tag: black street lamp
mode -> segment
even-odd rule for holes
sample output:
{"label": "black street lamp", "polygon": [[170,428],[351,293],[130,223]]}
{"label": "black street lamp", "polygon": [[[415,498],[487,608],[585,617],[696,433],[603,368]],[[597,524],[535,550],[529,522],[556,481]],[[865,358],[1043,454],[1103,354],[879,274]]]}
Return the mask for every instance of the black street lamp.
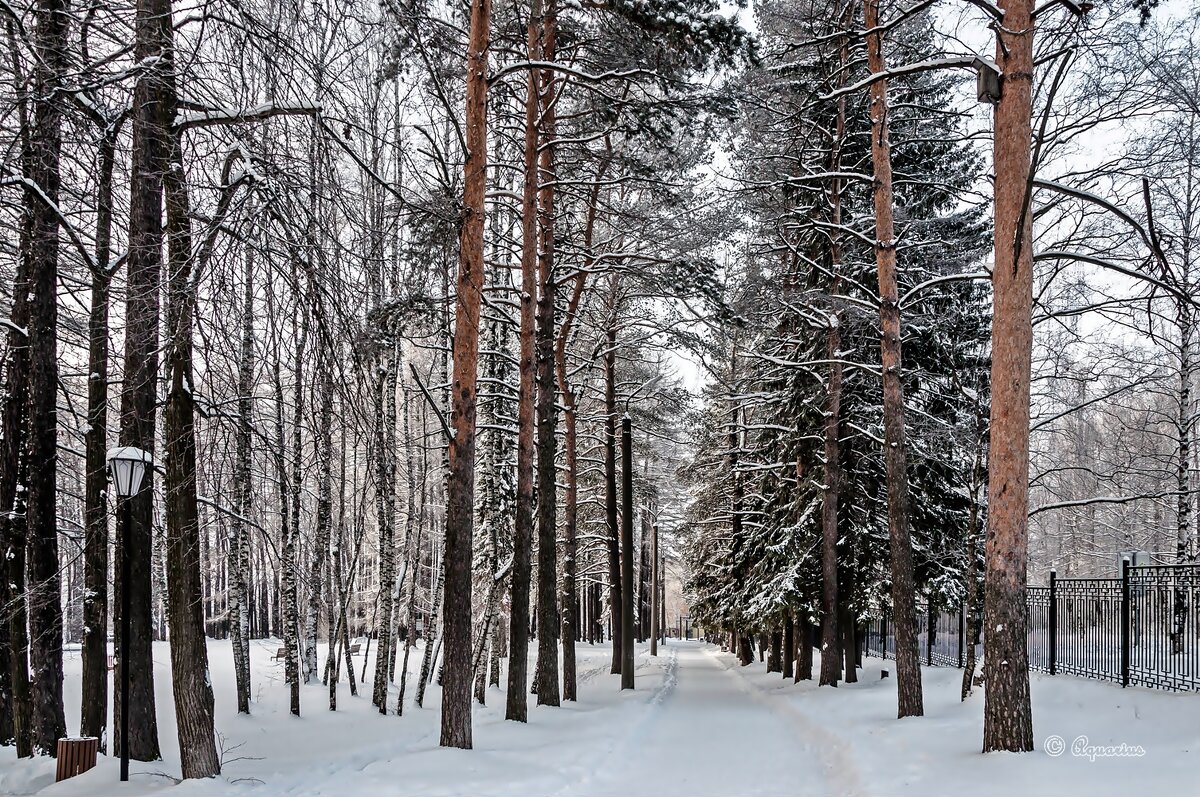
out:
{"label": "black street lamp", "polygon": [[107,459],[111,478],[122,508],[120,515],[121,565],[121,597],[119,662],[121,677],[120,730],[120,748],[121,752],[120,781],[129,781],[129,728],[131,613],[131,591],[130,587],[132,560],[129,541],[132,522],[131,513],[132,498],[140,491],[146,467],[151,461],[151,454],[137,447],[117,447],[108,450]]}

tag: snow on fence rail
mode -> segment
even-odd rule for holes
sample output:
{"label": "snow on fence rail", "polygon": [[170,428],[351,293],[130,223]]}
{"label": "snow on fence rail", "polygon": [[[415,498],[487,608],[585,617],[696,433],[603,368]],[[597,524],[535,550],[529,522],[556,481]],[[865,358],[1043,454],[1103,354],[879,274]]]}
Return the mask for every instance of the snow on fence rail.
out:
{"label": "snow on fence rail", "polygon": [[[1052,674],[1063,673],[1090,678],[1176,691],[1200,691],[1200,565],[1165,565],[1131,566],[1125,562],[1120,579],[1058,579],[1052,572],[1048,586],[1027,587],[1027,645],[1030,669]],[[918,605],[919,650],[927,665],[963,667],[965,647],[976,625],[963,616],[962,607],[939,608],[931,613],[927,605]],[[886,610],[882,617],[869,619],[862,643],[866,655],[894,659],[895,647],[891,618]]]}

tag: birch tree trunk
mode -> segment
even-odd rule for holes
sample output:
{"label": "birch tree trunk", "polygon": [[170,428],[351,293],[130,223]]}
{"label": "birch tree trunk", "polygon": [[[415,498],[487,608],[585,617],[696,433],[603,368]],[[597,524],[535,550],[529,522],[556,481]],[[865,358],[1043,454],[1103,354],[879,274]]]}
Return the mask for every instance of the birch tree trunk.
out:
{"label": "birch tree trunk", "polygon": [[327,618],[327,637],[330,650],[334,647],[334,624],[332,612],[324,611],[328,602],[322,592],[326,562],[326,553],[329,547],[332,522],[332,463],[334,455],[332,448],[333,404],[333,364],[330,349],[331,343],[322,336],[318,345],[319,403],[316,442],[316,454],[318,469],[318,484],[316,514],[316,525],[309,566],[309,597],[304,638],[305,664],[305,683],[315,680],[317,671],[317,646],[318,626],[323,613]]}
{"label": "birch tree trunk", "polygon": [[379,558],[378,609],[376,625],[376,651],[372,703],[384,714],[387,709],[388,673],[390,654],[395,574],[395,554],[394,451],[394,425],[389,424],[388,390],[391,385],[396,368],[394,343],[388,342],[377,369],[374,401],[375,419],[375,484],[376,512],[379,540]]}
{"label": "birch tree trunk", "polygon": [[[1189,305],[1176,299],[1176,315],[1179,340],[1177,357],[1179,362],[1178,389],[1178,402],[1176,424],[1177,445],[1176,478],[1177,502],[1176,513],[1176,562],[1181,565],[1194,561],[1191,549],[1191,499],[1190,488],[1191,476],[1189,471],[1191,439],[1194,423],[1192,411],[1191,384],[1194,377],[1191,352],[1193,330],[1192,311]],[[1173,603],[1173,626],[1171,634],[1171,652],[1177,655],[1184,653],[1188,612],[1187,591],[1181,587],[1176,587]]]}
{"label": "birch tree trunk", "polygon": [[255,329],[254,284],[255,274],[252,247],[247,246],[244,252],[241,343],[238,368],[238,389],[236,430],[236,456],[233,478],[235,516],[230,521],[231,536],[227,560],[227,574],[231,596],[229,600],[230,630],[234,664],[238,713],[249,714],[251,683],[249,663],[249,645],[251,612],[248,580],[251,554],[247,522],[253,501],[251,477],[253,437],[251,415],[253,411]]}
{"label": "birch tree trunk", "polygon": [[[431,611],[424,632],[425,645],[415,698],[415,702],[418,707],[423,707],[425,689],[430,680],[434,663],[435,638],[439,633],[438,627],[439,613],[442,606],[445,577],[445,569],[438,569],[431,597]],[[469,706],[469,681],[468,683],[468,710]]]}

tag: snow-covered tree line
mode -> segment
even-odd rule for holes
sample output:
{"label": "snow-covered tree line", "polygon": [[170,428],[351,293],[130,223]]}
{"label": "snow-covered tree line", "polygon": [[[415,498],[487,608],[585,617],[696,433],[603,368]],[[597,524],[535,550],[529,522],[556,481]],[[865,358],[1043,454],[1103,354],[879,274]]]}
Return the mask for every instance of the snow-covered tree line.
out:
{"label": "snow-covered tree line", "polygon": [[[650,544],[656,525],[680,526],[666,553],[687,569],[691,613],[750,656],[751,635],[766,631],[778,666],[811,677],[813,644],[821,649],[821,683],[853,679],[856,622],[887,605],[896,616],[900,716],[923,713],[913,617],[917,600],[990,616],[988,749],[1029,749],[1028,683],[1023,664],[1023,583],[1031,535],[1034,566],[1093,569],[1106,549],[1150,547],[1170,561],[1195,560],[1194,165],[1191,27],[1135,9],[1005,3],[758,2],[752,32],[712,0],[497,3],[139,2],[41,0],[3,4],[7,57],[0,65],[0,269],[4,311],[0,406],[0,741],[49,755],[65,727],[62,646],[79,643],[84,666],[80,730],[110,747],[108,641],[121,598],[131,597],[133,631],[113,677],[132,676],[129,755],[144,761],[160,756],[151,644],[167,638],[184,777],[219,772],[205,637],[230,639],[239,712],[253,712],[251,640],[279,637],[292,713],[303,713],[301,683],[325,682],[333,711],[342,685],[396,715],[441,683],[442,745],[471,747],[471,701],[504,684],[507,718],[525,722],[531,692],[542,706],[576,698],[575,643],[611,637],[613,673],[630,666],[621,616],[648,635]],[[115,444],[151,451],[155,463],[124,524],[115,524],[105,453]],[[1001,82],[984,126],[964,99],[962,66]],[[672,350],[701,361],[708,384],[698,403],[684,389]],[[1130,143],[1079,164],[1089,136],[1118,127]],[[992,59],[964,43],[984,29],[1002,42]],[[371,673],[350,654],[358,638],[376,652]],[[632,451],[619,439],[623,415],[632,417]],[[618,542],[634,526],[634,551]]]}
{"label": "snow-covered tree line", "polygon": [[[445,716],[467,710],[466,732],[446,742],[469,747],[469,709],[452,685],[474,683],[481,701],[510,653],[508,714],[525,719],[527,640],[537,637],[537,702],[574,699],[573,644],[610,635],[622,592],[614,582],[619,416],[633,416],[637,530],[634,600],[639,639],[649,634],[649,542],[684,441],[679,410],[688,403],[667,355],[672,331],[719,306],[712,246],[725,231],[706,188],[692,179],[729,98],[691,77],[752,56],[751,39],[703,2],[559,9],[553,4],[488,6],[489,71],[475,76],[462,56],[479,27],[465,8],[438,4],[204,4],[6,4],[3,211],[5,215],[4,552],[0,734],[22,754],[49,753],[68,730],[99,736],[114,753],[119,736],[105,727],[111,689],[106,651],[123,589],[132,594],[132,654],[115,669],[132,673],[130,756],[151,761],[159,754],[150,642],[168,638],[185,778],[218,772],[204,636],[231,639],[240,711],[253,712],[252,639],[280,637],[293,714],[302,712],[300,683],[325,680],[335,710],[339,687],[368,690],[382,713],[399,713],[441,678]],[[127,531],[113,520],[104,453],[118,441],[155,455]],[[65,728],[62,685],[63,643],[83,646],[82,727]],[[460,370],[478,373],[471,428],[462,426]],[[349,649],[360,636],[377,651],[375,672],[359,671]],[[479,275],[474,318],[458,299],[466,274]],[[417,633],[426,637],[417,684],[405,683]],[[135,566],[127,583],[116,565],[127,546]],[[476,459],[448,441],[462,427]],[[459,238],[483,230],[474,251]],[[463,489],[464,466],[478,489]]]}
{"label": "snow-covered tree line", "polygon": [[[985,617],[1005,664],[1024,651],[1024,582],[1055,568],[1061,576],[1113,575],[1122,551],[1149,550],[1157,563],[1195,563],[1194,13],[1152,15],[1150,8],[1041,5],[1035,13],[1034,92],[1024,96],[1031,165],[1017,163],[1022,140],[1003,99],[1015,100],[1003,60],[1019,57],[1010,41],[993,64],[980,31],[982,18],[1010,19],[1024,4],[756,3],[762,65],[744,72],[729,178],[750,224],[731,249],[725,298],[738,314],[705,340],[708,375],[696,454],[685,471],[693,496],[684,530],[691,611],[750,663],[760,636],[770,669],[825,684],[854,679],[865,620],[887,616],[896,630],[900,715],[921,714],[912,606],[965,611],[977,635]],[[984,749],[1030,749],[1024,666],[990,671]],[[989,513],[989,451],[1002,442],[1004,482],[990,481],[1009,504],[1003,516]],[[1030,283],[1002,299],[995,274],[1004,258],[1029,258],[1010,273]],[[996,115],[977,111],[968,92],[976,87]],[[985,590],[985,575],[1019,567]],[[1019,179],[1002,203],[1000,177]],[[972,657],[962,680],[966,697],[974,678]],[[978,75],[978,86],[965,85],[961,66]],[[813,646],[821,650],[821,673],[813,675]],[[998,69],[1002,86],[987,87],[988,72]],[[1028,500],[1003,484],[1028,484]],[[1013,407],[1027,406],[1031,417],[1013,419]],[[994,399],[995,384],[1018,390]]]}

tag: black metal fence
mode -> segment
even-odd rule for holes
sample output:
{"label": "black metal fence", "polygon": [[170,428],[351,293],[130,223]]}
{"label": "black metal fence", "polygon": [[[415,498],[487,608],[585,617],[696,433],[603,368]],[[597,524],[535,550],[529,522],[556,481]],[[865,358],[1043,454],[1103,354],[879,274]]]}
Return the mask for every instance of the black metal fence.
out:
{"label": "black metal fence", "polygon": [[[1200,565],[1165,565],[1131,566],[1125,562],[1120,579],[1058,579],[1052,572],[1048,586],[1027,587],[1027,645],[1030,669],[1055,674],[1059,673],[1176,691],[1200,691]],[[927,606],[917,606],[920,651],[927,665],[963,666],[965,649],[974,624],[964,617],[961,606],[931,612]],[[863,641],[865,655],[894,659],[895,647],[891,616],[869,620]]]}
{"label": "black metal fence", "polygon": [[[924,663],[929,666],[963,666],[966,639],[969,629],[960,606],[952,609],[935,610],[931,615],[928,605],[918,604],[918,643]],[[894,623],[889,614],[881,618],[868,621],[863,642],[866,655],[887,659],[895,657]]]}

